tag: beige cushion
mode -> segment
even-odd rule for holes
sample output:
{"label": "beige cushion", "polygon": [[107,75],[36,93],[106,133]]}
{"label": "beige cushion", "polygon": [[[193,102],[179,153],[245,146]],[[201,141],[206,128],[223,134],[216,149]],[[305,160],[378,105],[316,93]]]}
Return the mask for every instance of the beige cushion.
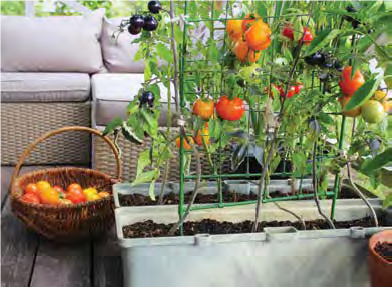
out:
{"label": "beige cushion", "polygon": [[[104,126],[110,122],[113,118],[117,117],[126,118],[126,108],[129,102],[133,100],[141,88],[144,81],[144,74],[96,74],[92,76],[92,95],[94,102],[93,122],[97,125]],[[167,113],[167,90],[163,84],[159,84],[161,97],[160,101],[161,111],[161,115],[159,121],[159,125],[164,126],[166,125]],[[175,107],[173,97],[172,99],[171,98],[173,112]],[[171,91],[172,97],[174,96],[174,88],[171,86]]]}
{"label": "beige cushion", "polygon": [[90,78],[88,74],[76,73],[7,73],[5,72],[1,74],[1,102],[76,102],[85,101],[89,98],[90,90]]}
{"label": "beige cushion", "polygon": [[132,35],[127,32],[127,30],[119,34],[117,40],[112,37],[114,32],[118,32],[118,27],[122,19],[109,19],[111,20],[104,19],[103,23],[103,27],[101,40],[102,50],[105,65],[111,73],[144,73],[144,61],[134,61],[135,55],[139,48],[139,44],[132,44],[133,40],[139,37],[138,35]]}
{"label": "beige cushion", "polygon": [[40,17],[14,16],[1,16],[1,40],[2,71],[8,71],[33,72],[71,72],[94,73],[102,70],[103,64],[99,39],[101,35],[103,15],[104,10],[97,10],[85,16],[62,16]]}

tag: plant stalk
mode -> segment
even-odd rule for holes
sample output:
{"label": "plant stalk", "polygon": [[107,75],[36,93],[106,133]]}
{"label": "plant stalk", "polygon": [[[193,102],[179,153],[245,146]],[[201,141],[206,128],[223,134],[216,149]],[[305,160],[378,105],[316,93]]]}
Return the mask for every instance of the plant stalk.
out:
{"label": "plant stalk", "polygon": [[[178,112],[180,108],[179,98],[178,79],[178,65],[177,52],[177,48],[174,33],[174,24],[175,14],[173,0],[171,0],[170,3],[170,12],[169,10],[171,29],[171,45],[173,53],[173,57],[174,73],[173,82],[175,95],[174,99],[175,101],[176,111]],[[168,97],[168,101],[171,102],[169,99]]]}

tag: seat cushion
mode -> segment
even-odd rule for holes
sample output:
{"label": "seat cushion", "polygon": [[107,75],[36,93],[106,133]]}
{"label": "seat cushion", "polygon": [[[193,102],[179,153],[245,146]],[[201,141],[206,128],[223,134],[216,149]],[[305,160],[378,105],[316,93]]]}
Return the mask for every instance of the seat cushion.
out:
{"label": "seat cushion", "polygon": [[90,90],[90,78],[88,74],[78,73],[4,73],[1,74],[1,100],[6,103],[9,102],[78,102],[85,101],[89,98]]}
{"label": "seat cushion", "polygon": [[[137,96],[139,91],[142,87],[142,83],[144,82],[144,74],[96,74],[92,76],[92,95],[94,102],[93,122],[98,126],[106,126],[110,121],[116,117],[126,118],[126,108],[129,102],[133,100]],[[163,84],[159,84],[160,90],[160,98],[161,114],[159,120],[159,126],[166,126],[167,114],[167,89]],[[176,109],[175,108],[173,97],[175,88],[171,87],[172,98],[171,96],[172,110]]]}

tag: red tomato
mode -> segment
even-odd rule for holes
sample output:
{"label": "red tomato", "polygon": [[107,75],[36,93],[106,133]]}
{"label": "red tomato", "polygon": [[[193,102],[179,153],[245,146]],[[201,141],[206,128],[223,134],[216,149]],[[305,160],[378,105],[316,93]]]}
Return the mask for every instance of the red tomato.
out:
{"label": "red tomato", "polygon": [[231,121],[235,121],[241,119],[245,111],[245,107],[243,101],[239,98],[235,98],[231,101],[227,96],[223,95],[225,96],[221,96],[215,106],[216,111],[221,118],[225,120]]}
{"label": "red tomato", "polygon": [[295,94],[299,94],[303,87],[304,86],[300,83],[298,83],[295,87],[294,85],[295,93]]}
{"label": "red tomato", "polygon": [[70,200],[73,203],[78,203],[85,202],[86,200],[86,196],[83,191],[84,190],[80,189],[76,186],[75,185],[73,189],[69,187],[68,187],[66,195],[66,199]]}
{"label": "red tomato", "polygon": [[74,183],[70,184],[67,188],[67,192],[68,192],[75,189],[82,191],[83,191],[83,190],[80,184]]}
{"label": "red tomato", "polygon": [[291,24],[289,23],[285,25],[282,31],[282,35],[292,40],[294,40],[293,28]]}
{"label": "red tomato", "polygon": [[57,185],[53,187],[53,189],[60,193],[64,193],[64,189],[61,187]]}
{"label": "red tomato", "polygon": [[356,70],[356,71],[353,78],[351,79],[352,66],[345,66],[343,70],[339,84],[343,93],[344,94],[351,97],[365,82],[365,80],[363,76],[359,70]]}
{"label": "red tomato", "polygon": [[[313,34],[312,33],[309,29],[304,27],[304,32],[305,34],[303,36],[303,43],[304,45],[308,45],[312,42],[313,38]],[[301,43],[302,36],[301,35],[301,39],[298,40],[298,43]]]}
{"label": "red tomato", "polygon": [[33,194],[38,196],[39,192],[39,190],[36,184],[31,183],[29,184],[25,187],[25,194]]}
{"label": "red tomato", "polygon": [[22,201],[30,203],[34,203],[39,204],[40,202],[39,197],[35,194],[31,193],[27,193],[25,194],[21,197],[21,199]]}

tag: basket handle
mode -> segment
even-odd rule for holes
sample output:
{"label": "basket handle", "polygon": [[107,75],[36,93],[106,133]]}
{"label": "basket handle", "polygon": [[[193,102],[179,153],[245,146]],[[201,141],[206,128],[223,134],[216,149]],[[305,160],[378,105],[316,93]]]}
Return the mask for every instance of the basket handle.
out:
{"label": "basket handle", "polygon": [[11,182],[12,187],[19,173],[24,161],[30,154],[37,145],[42,142],[49,138],[58,134],[70,131],[80,131],[87,132],[91,134],[95,135],[103,139],[110,147],[114,155],[116,162],[116,179],[120,181],[122,174],[122,167],[121,160],[119,156],[119,152],[114,144],[107,136],[103,136],[102,133],[94,129],[88,127],[76,126],[70,126],[66,127],[63,127],[56,130],[51,131],[38,138],[34,141],[24,150],[19,159],[12,175]]}

